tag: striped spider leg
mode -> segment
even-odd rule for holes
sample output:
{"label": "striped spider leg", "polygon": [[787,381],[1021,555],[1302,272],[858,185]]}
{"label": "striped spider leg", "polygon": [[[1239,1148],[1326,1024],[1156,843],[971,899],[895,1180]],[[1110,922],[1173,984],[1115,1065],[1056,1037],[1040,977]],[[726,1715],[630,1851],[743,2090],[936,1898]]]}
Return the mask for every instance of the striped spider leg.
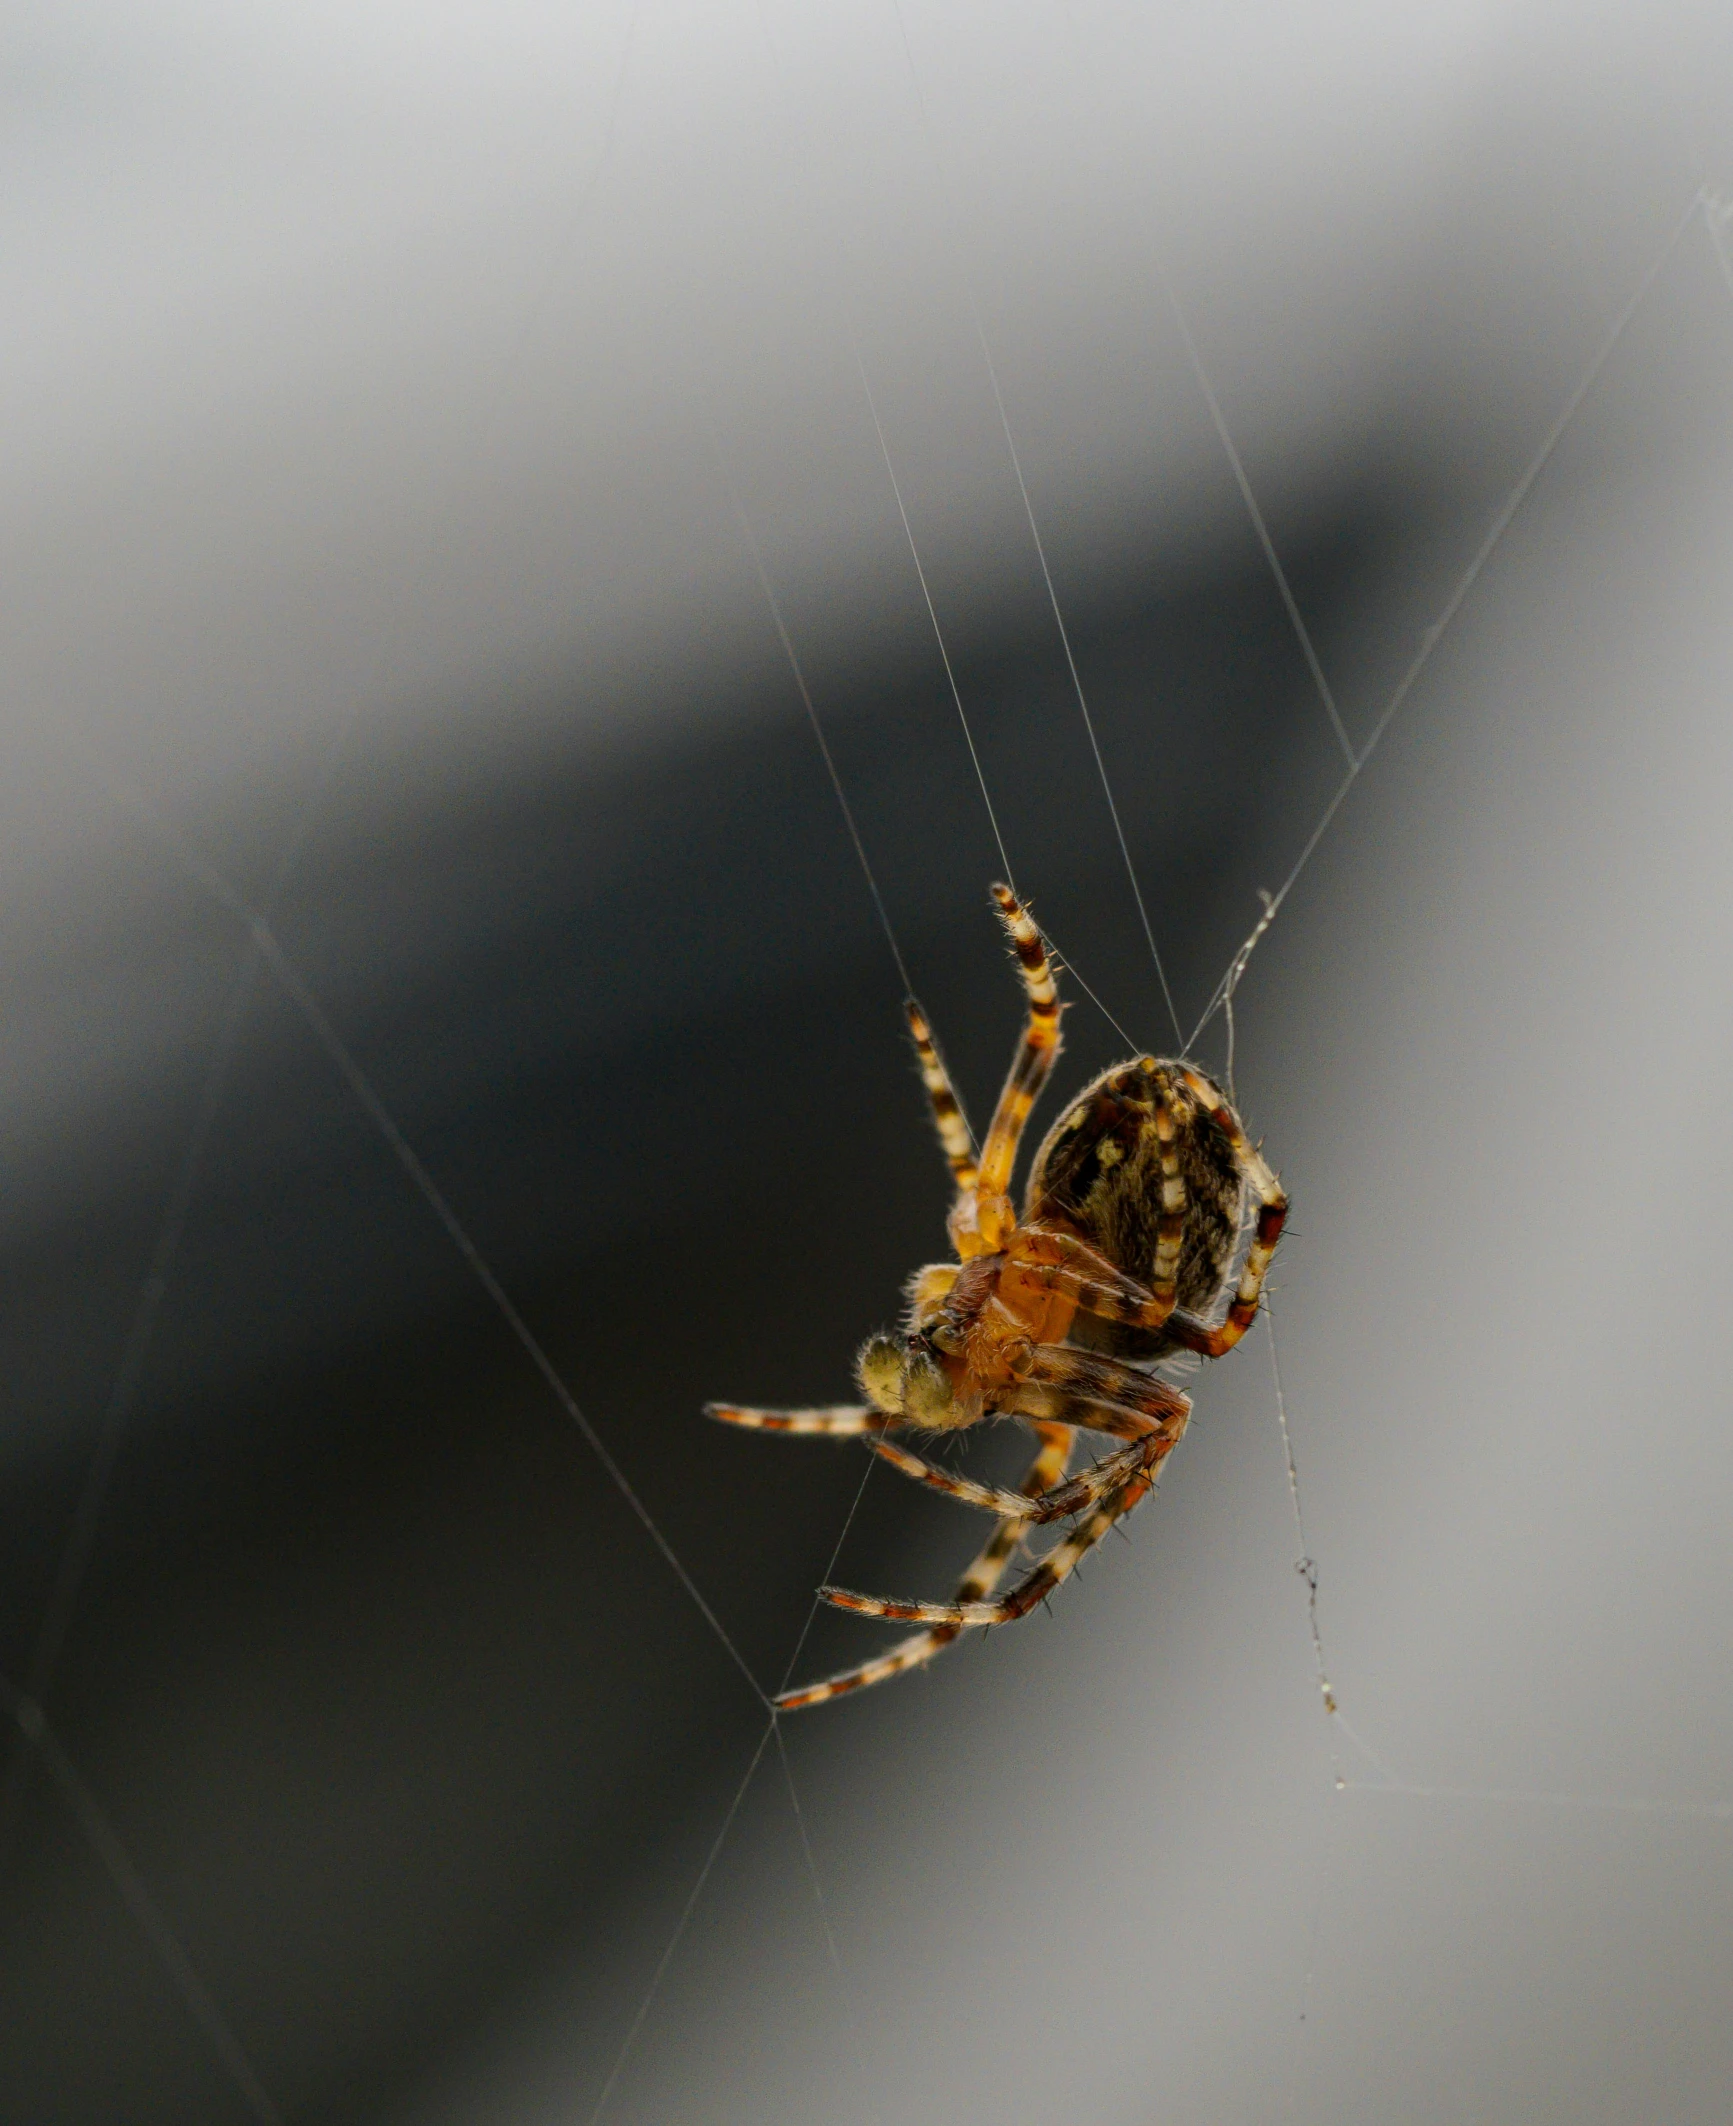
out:
{"label": "striped spider leg", "polygon": [[[827,1602],[854,1613],[961,1630],[1015,1622],[1068,1578],[1082,1558],[1153,1490],[1162,1464],[1184,1436],[1191,1409],[1189,1397],[1134,1368],[1070,1348],[1037,1347],[1025,1386],[1009,1399],[1007,1414],[1027,1415],[1036,1424],[1056,1421],[1125,1438],[1127,1445],[1036,1497],[1024,1508],[1029,1527],[1084,1513],[1088,1516],[1005,1595],[992,1600],[959,1591],[950,1603],[927,1603],[869,1596],[828,1585],[819,1590]],[[906,1473],[942,1492],[999,1513],[1016,1503],[1014,1497],[938,1470],[880,1438],[873,1442],[876,1451]]]}
{"label": "striped spider leg", "polygon": [[1032,1525],[1042,1525],[1083,1512],[1143,1470],[1162,1462],[1183,1437],[1192,1407],[1188,1396],[1135,1368],[1065,1346],[1036,1347],[1023,1386],[1006,1397],[1001,1413],[1113,1435],[1128,1443],[1084,1470],[1042,1493],[1018,1495],[960,1476],[929,1463],[880,1434],[870,1440],[873,1451],[901,1473],[941,1493],[1002,1515],[1019,1509]]}
{"label": "striped spider leg", "polygon": [[918,1002],[911,997],[905,1001],[905,1012],[940,1141],[960,1194],[974,1191],[978,1177],[978,1164],[967,1124],[925,1016]]}
{"label": "striped spider leg", "polygon": [[704,1405],[704,1415],[746,1429],[814,1436],[861,1436],[881,1432],[889,1421],[880,1412],[862,1405],[838,1405],[780,1411],[771,1411],[718,1403]]}
{"label": "striped spider leg", "polygon": [[[1049,1493],[1064,1475],[1069,1460],[1073,1436],[1069,1426],[1036,1419],[1033,1424],[1040,1443],[1020,1491],[995,1494],[1005,1501],[1004,1513],[984,1547],[960,1579],[953,1601],[958,1607],[977,1603],[992,1595],[1030,1522],[1020,1510],[1025,1500]],[[779,1711],[801,1709],[887,1680],[928,1663],[961,1635],[963,1624],[946,1619],[910,1636],[884,1654],[811,1685],[780,1694],[774,1702]]]}
{"label": "striped spider leg", "polygon": [[[1288,1206],[1280,1184],[1219,1089],[1188,1063],[1143,1056],[1105,1071],[1070,1103],[1036,1153],[1020,1221],[1009,1193],[1021,1135],[1060,1051],[1060,1001],[1038,928],[1010,889],[996,884],[992,895],[1016,955],[1028,1009],[1025,1026],[978,1157],[925,1014],[910,1000],[907,1016],[934,1122],[956,1189],[946,1226],[957,1258],[914,1273],[901,1334],[870,1337],[856,1359],[864,1404],[780,1413],[712,1404],[710,1414],[752,1429],[858,1436],[902,1474],[997,1516],[997,1529],[949,1603],[892,1601],[827,1586],[820,1592],[838,1607],[926,1627],[890,1653],[778,1701],[792,1710],[923,1665],[964,1630],[1023,1617],[1148,1493],[1189,1421],[1190,1401],[1150,1371],[1161,1360],[1187,1351],[1209,1359],[1230,1351],[1253,1321]],[[948,1473],[888,1437],[898,1427],[950,1432],[1002,1414],[1033,1424],[1042,1444],[1018,1491]],[[1077,1525],[1006,1594],[995,1594],[1013,1550],[1029,1528],[1067,1519]],[[1070,1444],[1078,1428],[1122,1441],[1091,1466],[1067,1478]]]}
{"label": "striped spider leg", "polygon": [[826,1602],[855,1614],[923,1624],[934,1630],[948,1630],[954,1635],[966,1629],[990,1627],[1019,1620],[1055,1590],[1119,1520],[1132,1511],[1155,1488],[1156,1468],[1151,1464],[1108,1493],[1095,1510],[1045,1556],[1019,1584],[997,1600],[968,1599],[963,1592],[949,1605],[867,1596],[827,1584],[819,1590]]}
{"label": "striped spider leg", "polygon": [[[1040,934],[1029,914],[1007,886],[996,882],[990,890],[1014,948],[1027,997],[1028,1019],[983,1144],[977,1173],[969,1184],[958,1174],[959,1190],[948,1221],[948,1234],[963,1261],[996,1250],[1017,1224],[1009,1193],[1016,1152],[1026,1123],[1059,1055],[1061,1006]],[[923,1053],[922,1062],[942,1142],[947,1143],[944,1101],[957,1105],[940,1065],[937,1090]]]}

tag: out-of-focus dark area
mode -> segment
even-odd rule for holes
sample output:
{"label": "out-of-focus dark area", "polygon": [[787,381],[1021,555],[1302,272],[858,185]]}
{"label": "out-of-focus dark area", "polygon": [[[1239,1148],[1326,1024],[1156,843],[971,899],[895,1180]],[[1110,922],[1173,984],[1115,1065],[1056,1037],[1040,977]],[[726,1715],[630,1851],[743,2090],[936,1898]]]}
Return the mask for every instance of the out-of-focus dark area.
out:
{"label": "out-of-focus dark area", "polygon": [[[1733,719],[1733,32],[1716,11],[912,5],[642,5],[23,12],[7,28],[5,690],[0,722],[4,1417],[0,1427],[0,2117],[21,2122],[617,2120],[1720,2119],[1728,2083],[1733,1851],[1728,1430],[1713,1205],[1726,1192]],[[1019,999],[984,892],[1008,859],[1071,970],[1059,1099],[1132,1044],[1176,1048],[1049,592],[1052,587],[1182,1027],[1190,1029],[1371,735],[1382,735],[1248,970],[1234,1014],[1237,1091],[1296,1201],[1271,1293],[1338,1720],[1321,1717],[1266,1329],[1196,1381],[1198,1422],[1155,1503],[1041,1616],[881,1691],[792,1720],[729,1817],[764,1724],[759,1701],[497,1303],[504,1293],[761,1687],[781,1681],[843,1529],[851,1585],[939,1596],[980,1538],[974,1517],[837,1447],[709,1427],[702,1402],[845,1399],[853,1351],[942,1244],[947,1183],[901,1028],[901,982],[746,541],[756,542],[904,957],[978,1123],[1009,1059]],[[823,1613],[798,1653],[802,1678],[880,1645],[874,1626]],[[1268,537],[1318,658],[1313,672],[1263,548]],[[1014,1468],[1007,1427],[970,1464]]]}

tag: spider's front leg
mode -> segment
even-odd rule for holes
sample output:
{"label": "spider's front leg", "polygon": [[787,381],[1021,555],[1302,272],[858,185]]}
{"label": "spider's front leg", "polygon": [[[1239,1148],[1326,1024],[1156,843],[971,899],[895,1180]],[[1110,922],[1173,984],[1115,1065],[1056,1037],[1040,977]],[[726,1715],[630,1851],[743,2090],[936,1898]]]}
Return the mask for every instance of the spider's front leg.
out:
{"label": "spider's front leg", "polygon": [[940,1141],[960,1194],[972,1191],[978,1178],[978,1166],[968,1125],[924,1013],[912,996],[905,1003],[905,1012]]}
{"label": "spider's front leg", "polygon": [[1059,1054],[1061,1006],[1040,933],[1026,909],[1006,885],[994,883],[991,892],[1015,949],[1028,1003],[1028,1020],[984,1141],[973,1191],[960,1195],[948,1223],[953,1244],[964,1259],[996,1251],[1016,1225],[1009,1189],[1017,1150],[1025,1124]]}
{"label": "spider's front leg", "polygon": [[713,1402],[703,1405],[704,1416],[743,1428],[804,1435],[857,1436],[881,1431],[892,1421],[883,1413],[868,1406],[832,1406],[776,1411]]}

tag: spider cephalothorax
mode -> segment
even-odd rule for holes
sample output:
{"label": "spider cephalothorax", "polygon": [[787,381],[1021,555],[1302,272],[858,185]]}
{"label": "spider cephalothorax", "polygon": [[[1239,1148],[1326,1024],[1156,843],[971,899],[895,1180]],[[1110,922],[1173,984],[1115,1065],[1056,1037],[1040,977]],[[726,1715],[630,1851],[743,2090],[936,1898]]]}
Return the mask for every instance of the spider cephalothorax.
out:
{"label": "spider cephalothorax", "polygon": [[[1183,1350],[1214,1358],[1234,1346],[1255,1317],[1265,1274],[1286,1214],[1287,1198],[1220,1091],[1188,1063],[1143,1057],[1105,1071],[1070,1104],[1037,1152],[1019,1220],[1008,1190],[1020,1135],[1060,1048],[1059,1001],[1038,930],[1008,887],[991,889],[1017,952],[1029,1003],[1029,1021],[978,1159],[924,1016],[911,999],[908,1020],[957,1193],[947,1226],[959,1260],[916,1272],[901,1335],[870,1338],[855,1368],[867,1404],[780,1413],[711,1404],[709,1414],[743,1426],[802,1433],[861,1434],[902,1473],[1000,1516],[992,1537],[948,1604],[891,1601],[824,1587],[825,1599],[857,1613],[918,1622],[925,1628],[886,1655],[777,1700],[784,1710],[816,1703],[923,1664],[966,1630],[1026,1615],[1153,1486],[1160,1465],[1185,1431],[1190,1400],[1144,1368]],[[895,1426],[951,1431],[998,1414],[1027,1420],[1040,1445],[1020,1492],[990,1487],[936,1468],[885,1437]],[[1077,1526],[1008,1594],[989,1600],[1027,1528],[1079,1515]],[[1124,1444],[1066,1480],[1076,1428],[1108,1434]],[[1257,1207],[1239,1276],[1234,1280],[1249,1195]]]}

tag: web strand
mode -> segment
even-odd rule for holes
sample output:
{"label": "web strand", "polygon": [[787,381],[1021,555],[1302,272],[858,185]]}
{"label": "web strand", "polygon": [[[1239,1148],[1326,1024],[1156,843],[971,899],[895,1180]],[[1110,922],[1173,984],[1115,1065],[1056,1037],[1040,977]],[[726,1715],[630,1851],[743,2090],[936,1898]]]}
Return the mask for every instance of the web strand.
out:
{"label": "web strand", "polygon": [[599,2126],[633,2048],[721,1853],[778,1725],[774,1715],[766,1722],[747,1768],[644,1995],[623,2040],[589,2118],[589,2126]]}
{"label": "web strand", "polygon": [[[848,346],[851,362],[861,389],[947,683],[967,747],[1003,869],[1004,880],[1015,890],[1014,874],[960,690],[945,634],[939,619],[882,420],[877,399],[869,377],[851,309],[840,289],[833,286],[832,299]],[[778,47],[760,5],[758,15],[761,34],[770,54],[775,75],[810,167],[814,161],[803,123],[787,91]]]}
{"label": "web strand", "polygon": [[[38,1706],[48,1699],[86,1577],[111,1479],[149,1356],[258,970],[258,958],[250,943],[242,956],[198,1100],[194,1122],[165,1199],[92,1452],[62,1547],[29,1662],[24,1693]],[[12,1836],[27,1787],[32,1751],[27,1729],[21,1728],[12,1748],[0,1810],[0,1867],[10,1855]]]}
{"label": "web strand", "polygon": [[761,1703],[766,1701],[761,1686],[717,1615],[478,1248],[316,1000],[261,919],[252,926],[262,955],[282,990],[297,1007],[339,1073],[443,1228],[483,1291],[654,1544],[717,1641]]}
{"label": "web strand", "polygon": [[[801,1805],[780,1730],[780,1718],[774,1707],[745,1777],[651,1977],[591,2117],[590,2126],[597,2125],[693,1917],[771,1736],[775,1737],[797,1825],[805,1868],[820,1914],[830,1960],[847,2003],[850,1999]],[[911,995],[913,985],[844,786],[826,738],[806,678],[712,415],[706,412],[707,429],[733,513],[778,638],[795,683],[906,996]],[[870,1456],[820,1582],[831,1582],[876,1463]],[[819,1609],[820,1597],[814,1594],[786,1664],[777,1695],[787,1690]]]}
{"label": "web strand", "polygon": [[[164,1202],[101,1421],[32,1650],[26,1684],[28,1697],[39,1705],[47,1703],[92,1556],[106,1498],[166,1300],[262,962],[250,935],[236,969],[195,1107],[194,1120]],[[268,914],[286,896],[353,730],[353,713],[343,723],[271,875],[263,906]],[[27,1738],[15,1742],[0,1797],[0,1871],[9,1857],[11,1836],[28,1785],[31,1754]]]}
{"label": "web strand", "polygon": [[707,414],[707,427],[735,519],[816,742],[879,921],[897,969],[905,997],[913,994],[912,980],[860,832],[778,600],[712,416]]}
{"label": "web strand", "polygon": [[972,288],[969,303],[999,418],[1082,720],[1166,1010],[1177,1038],[1184,1037],[1178,1011],[1153,928],[1072,646],[1033,509],[1015,439],[1008,418],[996,370]]}
{"label": "web strand", "polygon": [[[234,916],[249,923],[249,933],[196,1106],[193,1127],[168,1191],[98,1433],[32,1652],[26,1689],[39,1704],[48,1696],[92,1554],[108,1489],[166,1297],[262,957],[252,914],[184,841],[173,843],[181,866]],[[289,888],[354,725],[352,709],[328,755],[325,767],[276,866],[260,912],[266,923]],[[576,237],[613,153],[641,0],[630,0],[603,141],[568,227],[555,266]],[[29,1748],[15,1744],[0,1802],[0,1865],[4,1860],[28,1770]],[[512,359],[522,358],[540,298],[526,315]],[[106,769],[88,743],[73,740],[106,778]]]}
{"label": "web strand", "polygon": [[[840,1982],[843,1977],[841,1963],[831,1931],[819,1875],[780,1731],[780,1716],[774,1706],[745,1776],[660,1957],[609,2074],[589,2124],[599,2121],[699,1904],[771,1737],[776,1738],[799,1829],[800,1840],[810,1884],[820,1909],[831,1960]],[[862,1478],[834,1545],[822,1581],[832,1580],[877,1459],[868,1455]],[[815,1593],[784,1670],[778,1694],[787,1689],[821,1603]]]}
{"label": "web strand", "polygon": [[[1177,1038],[1183,1038],[1183,1030],[1157,943],[1099,741],[1039,527],[973,282],[965,269],[958,270],[1012,468],[1069,674],[1159,985]],[[910,80],[934,169],[948,189],[947,173],[916,62],[900,0],[892,1]]]}
{"label": "web strand", "polygon": [[[1305,1960],[1297,2014],[1290,2048],[1286,2114],[1291,2126],[1297,2122],[1304,2047],[1320,1955],[1324,1913],[1333,1877],[1333,1862],[1342,1819],[1339,1806],[1332,1806],[1319,1857],[1317,1892],[1307,1933]],[[1344,1784],[1338,1773],[1335,1792],[1339,1796]]]}
{"label": "web strand", "polygon": [[[161,820],[143,795],[104,771],[114,801],[131,811],[182,871],[247,928],[252,944],[280,989],[298,1011],[335,1068],[441,1226],[489,1300],[644,1529],[716,1639],[762,1705],[770,1701],[693,1578],[428,1171],[264,919],[176,831]],[[85,748],[94,765],[102,765],[92,749]]]}
{"label": "web strand", "polygon": [[1267,898],[1263,915],[1236,953],[1187,1043],[1188,1053],[1226,1000],[1236,991],[1254,951],[1275,920],[1345,801],[1489,562],[1640,307],[1694,219],[1709,208],[1709,194],[1700,188],[1693,196],[1613,322],[1453,588],[1436,621],[1424,632],[1420,648],[1399,680],[1369,736],[1320,817],[1279,889]]}
{"label": "web strand", "polygon": [[[279,2126],[280,2116],[99,1804],[54,1736],[41,1707],[88,1567],[104,1497],[168,1286],[251,995],[262,964],[296,1007],[514,1335],[606,1471],[761,1704],[766,1698],[742,1655],[276,939],[267,918],[291,882],[354,720],[352,712],[273,874],[262,911],[254,909],[135,790],[119,782],[83,736],[68,733],[120,805],[133,813],[188,878],[245,928],[247,940],[198,1102],[193,1129],[171,1185],[92,1459],[33,1652],[30,1691],[22,1694],[0,1677],[0,1698],[20,1735],[0,1810],[0,1852],[31,1761],[40,1756],[165,1970],[249,2108],[267,2126]],[[640,2],[631,0],[602,148],[584,190],[563,247],[570,248],[612,155]],[[759,574],[899,967],[902,959],[767,577],[753,548]],[[686,1909],[689,1919],[775,1728],[772,1716]],[[678,1933],[667,1949],[596,2112],[598,2116],[677,1945]],[[521,357],[535,320],[533,304],[513,353]],[[822,1898],[803,1822],[800,1835],[816,1893]],[[861,1498],[858,1491],[837,1547],[839,1552]]]}
{"label": "web strand", "polygon": [[[868,1483],[878,1460],[869,1453],[860,1483],[838,1535],[820,1584],[833,1584],[845,1543],[860,1509]],[[778,1689],[779,1696],[790,1688],[795,1669],[821,1605],[821,1597],[815,1594],[809,1606],[805,1620],[792,1649]]]}
{"label": "web strand", "polygon": [[281,2126],[282,2115],[262,2085],[245,2052],[152,1895],[100,1803],[63,1748],[37,1700],[0,1678],[0,1704],[12,1719],[31,1757],[42,1761],[92,1849],[156,1955],[158,1961],[249,2111],[264,2126]]}
{"label": "web strand", "polygon": [[[868,373],[851,309],[841,290],[832,285],[831,297],[848,349],[851,363],[867,409],[880,459],[883,466],[942,667],[1001,864],[1003,878],[1013,891],[1017,891],[1015,875],[998,815],[985,775],[984,768],[961,692],[944,629],[937,612],[928,577],[906,504],[901,482],[889,446],[877,398]],[[814,160],[799,113],[788,95],[781,65],[780,53],[760,5],[758,16],[761,35],[771,58],[772,66],[790,113],[791,126],[801,141],[810,168]],[[1140,1045],[1133,1041],[1076,969],[1075,964],[1068,960],[1067,964],[1082,991],[1103,1014],[1133,1052]],[[760,578],[779,634],[784,641],[785,650],[798,677],[799,667],[767,578],[760,569]],[[815,717],[814,726],[839,796],[853,828],[853,823],[834,766]],[[1057,955],[1058,948],[1044,929],[1042,934]],[[749,536],[749,543],[756,557],[756,544]],[[1164,971],[1161,982],[1165,993],[1167,986]],[[1157,970],[1161,973],[1161,962],[1156,954]],[[1177,1033],[1179,1022],[1176,1014],[1174,1021]],[[1149,942],[1154,952],[1153,933]],[[1114,804],[1109,788],[1109,804]],[[1046,565],[1043,553],[1042,564],[1045,573]],[[1031,512],[1031,530],[1035,529]],[[1071,653],[1067,639],[1067,657]],[[1117,826],[1118,817],[1115,805],[1115,821]]]}
{"label": "web strand", "polygon": [[1705,225],[1721,275],[1730,295],[1733,299],[1733,250],[1729,247],[1728,230],[1733,221],[1733,203],[1706,190],[1703,196]]}
{"label": "web strand", "polygon": [[1356,756],[1336,701],[1234,441],[1174,283],[1164,263],[1156,261],[1155,272],[1172,311],[1192,372],[1208,407],[1217,436],[1227,458],[1257,538],[1342,753],[1351,772],[1357,768]]}
{"label": "web strand", "polygon": [[857,2070],[863,2094],[863,2112],[869,2122],[876,2121],[876,2114],[865,2098],[867,2051],[854,2010],[854,1995],[843,1966],[817,1866],[805,1814],[798,1793],[780,1720],[774,1723],[778,1751],[827,1950],[828,1958],[844,2002],[846,2019],[857,2056]]}
{"label": "web strand", "polygon": [[[94,1549],[106,1497],[156,1333],[263,956],[255,926],[236,895],[178,838],[159,831],[156,838],[170,842],[183,869],[230,913],[248,923],[248,934],[196,1105],[194,1121],[163,1206],[92,1452],[32,1649],[25,1703],[36,1709],[33,1723],[20,1722],[0,1796],[0,1868],[4,1867],[36,1754],[51,1740],[40,1708],[50,1692]],[[62,1751],[50,1765],[143,1929],[259,2117],[277,2117],[153,1906],[141,1880]],[[267,920],[289,890],[359,713],[358,702],[343,719],[320,776],[274,869],[261,909]],[[629,0],[620,57],[602,143],[554,262],[570,248],[595,198],[613,153],[641,0]],[[526,313],[507,368],[523,357],[543,297],[536,297]],[[105,766],[87,741],[56,726],[111,784]],[[424,570],[433,535],[430,529],[419,558]],[[382,663],[386,645],[381,639],[374,663]]]}
{"label": "web strand", "polygon": [[941,625],[879,412],[852,322],[845,319],[853,362],[866,401],[880,453],[942,665],[1001,862],[1006,883],[1016,890],[1013,869],[957,680],[944,631]]}
{"label": "web strand", "polygon": [[1271,1362],[1276,1411],[1283,1450],[1298,1551],[1294,1568],[1307,1586],[1309,1627],[1323,1709],[1328,1714],[1338,1714],[1337,1702],[1329,1680],[1318,1616],[1318,1569],[1307,1544],[1296,1465],[1279,1357],[1274,1311],[1266,1287],[1262,1307]]}
{"label": "web strand", "polygon": [[[309,1026],[340,1076],[428,1205],[476,1279],[590,1448],[761,1705],[770,1702],[727,1631],[449,1204],[266,923],[217,872],[161,821],[140,794],[106,776],[116,800],[133,812],[185,873],[239,920],[246,921],[253,949]],[[626,2036],[591,2118],[599,2120],[723,1847],[775,1728],[774,1711]],[[870,1460],[836,1548],[839,1553],[872,1470]],[[117,1862],[132,1867],[115,1841]]]}
{"label": "web strand", "polygon": [[544,267],[537,290],[523,314],[507,360],[512,367],[526,354],[560,277],[600,191],[602,180],[613,160],[621,113],[643,0],[628,0],[618,63],[606,117],[602,143],[550,258]]}

